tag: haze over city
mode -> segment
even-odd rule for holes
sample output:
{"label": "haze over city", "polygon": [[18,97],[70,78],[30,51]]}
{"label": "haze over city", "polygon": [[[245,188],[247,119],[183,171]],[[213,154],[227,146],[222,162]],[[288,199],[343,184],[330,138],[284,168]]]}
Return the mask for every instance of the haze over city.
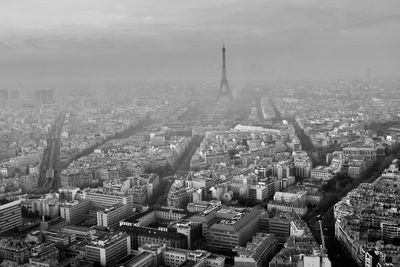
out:
{"label": "haze over city", "polygon": [[47,1],[40,0],[24,1],[5,0],[0,2],[0,82],[3,87],[49,88],[85,85],[103,86],[107,84],[157,80],[168,81],[215,81],[219,79],[219,47],[224,41],[229,49],[229,61],[230,77],[232,81],[301,79],[312,80],[339,79],[366,79],[367,68],[371,68],[371,77],[377,79],[386,78],[397,79],[400,68],[400,57],[398,51],[400,44],[400,2],[395,0],[379,1],[371,0],[339,1],[295,0],[284,1],[272,0],[241,1],[237,0],[209,1],[175,0],[166,2],[142,0],[136,1],[99,1],[95,0]]}
{"label": "haze over city", "polygon": [[262,0],[249,1],[229,0],[213,1],[175,0],[167,1],[123,0],[0,0],[0,267],[262,267],[400,267],[400,33],[400,2],[364,0]]}

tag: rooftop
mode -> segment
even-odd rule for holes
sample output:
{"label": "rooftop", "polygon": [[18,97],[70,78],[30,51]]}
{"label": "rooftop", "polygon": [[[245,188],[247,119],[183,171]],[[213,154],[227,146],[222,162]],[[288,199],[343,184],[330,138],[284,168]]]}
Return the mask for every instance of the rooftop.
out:
{"label": "rooftop", "polygon": [[120,232],[118,233],[109,233],[101,236],[89,243],[88,246],[91,246],[103,248],[107,247],[121,240],[122,239],[127,237],[127,234]]}
{"label": "rooftop", "polygon": [[246,247],[237,246],[234,250],[238,255],[239,257],[252,258],[257,256],[258,248],[262,246],[265,246],[264,242],[268,240],[270,244],[271,243],[275,242],[276,240],[274,236],[270,234],[261,233],[257,233],[254,237],[253,235],[252,241],[247,243]]}
{"label": "rooftop", "polygon": [[2,205],[0,205],[0,210],[3,210],[9,208],[13,206],[18,205],[20,204],[21,200],[17,200],[13,201],[6,203]]}

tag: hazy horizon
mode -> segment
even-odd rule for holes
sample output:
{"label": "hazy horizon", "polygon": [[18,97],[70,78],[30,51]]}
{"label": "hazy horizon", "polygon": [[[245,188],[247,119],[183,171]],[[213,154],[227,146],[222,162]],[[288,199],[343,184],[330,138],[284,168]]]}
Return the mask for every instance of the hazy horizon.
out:
{"label": "hazy horizon", "polygon": [[102,85],[146,81],[219,81],[221,72],[221,45],[225,42],[227,50],[228,79],[233,81],[250,80],[286,80],[367,79],[367,68],[371,69],[371,78],[382,78],[399,79],[400,61],[400,2],[395,0],[382,1],[366,0],[345,1],[297,0],[240,1],[236,0],[211,1],[175,0],[161,3],[147,0],[124,1],[72,0],[68,1],[54,0],[2,0],[0,6],[0,88],[6,89],[23,88],[67,88],[71,86],[98,86]]}

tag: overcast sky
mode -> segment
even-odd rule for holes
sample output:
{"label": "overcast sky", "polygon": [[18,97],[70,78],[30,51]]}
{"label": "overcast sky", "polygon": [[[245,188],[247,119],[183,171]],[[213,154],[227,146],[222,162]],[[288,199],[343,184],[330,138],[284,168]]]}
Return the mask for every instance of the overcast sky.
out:
{"label": "overcast sky", "polygon": [[0,87],[10,88],[21,86],[25,88],[48,87],[60,88],[72,84],[102,84],[146,80],[219,80],[221,71],[221,45],[225,41],[228,57],[228,80],[277,79],[343,79],[365,78],[369,66],[373,77],[399,78],[400,64],[400,0],[190,0],[0,0]]}

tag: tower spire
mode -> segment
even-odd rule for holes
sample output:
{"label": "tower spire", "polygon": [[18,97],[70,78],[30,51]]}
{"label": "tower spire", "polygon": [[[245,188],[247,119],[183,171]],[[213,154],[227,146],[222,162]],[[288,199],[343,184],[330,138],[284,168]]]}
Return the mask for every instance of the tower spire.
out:
{"label": "tower spire", "polygon": [[222,75],[220,84],[219,91],[217,99],[218,99],[223,96],[227,96],[231,98],[232,99],[233,97],[230,91],[228,82],[227,78],[226,63],[226,50],[225,45],[223,42],[222,51]]}

